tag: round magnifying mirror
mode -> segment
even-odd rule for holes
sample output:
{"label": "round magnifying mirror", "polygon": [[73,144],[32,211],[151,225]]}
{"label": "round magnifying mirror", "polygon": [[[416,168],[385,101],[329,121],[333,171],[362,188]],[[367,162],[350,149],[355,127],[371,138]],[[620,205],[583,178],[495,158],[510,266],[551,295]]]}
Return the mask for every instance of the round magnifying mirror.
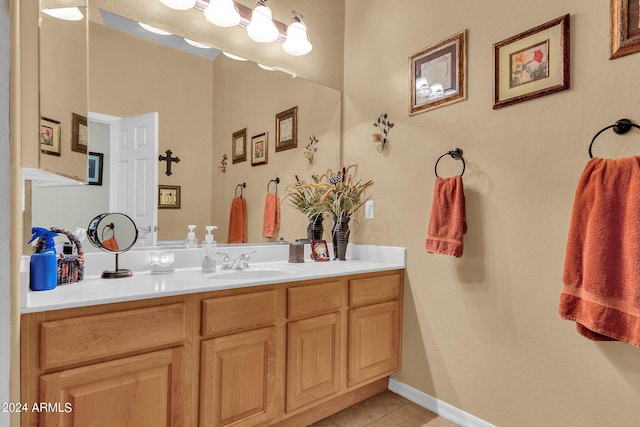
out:
{"label": "round magnifying mirror", "polygon": [[103,251],[115,254],[115,270],[105,270],[102,274],[102,278],[120,278],[132,276],[131,270],[119,268],[119,254],[128,251],[136,243],[138,236],[138,230],[133,220],[127,215],[120,213],[103,213],[92,219],[88,227],[87,234],[88,240],[95,246]]}

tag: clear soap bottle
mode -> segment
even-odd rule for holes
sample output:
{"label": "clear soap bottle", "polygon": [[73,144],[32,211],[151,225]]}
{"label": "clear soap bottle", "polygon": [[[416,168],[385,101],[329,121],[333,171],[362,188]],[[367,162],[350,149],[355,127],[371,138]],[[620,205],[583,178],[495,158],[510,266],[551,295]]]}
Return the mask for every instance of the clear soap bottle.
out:
{"label": "clear soap bottle", "polygon": [[215,258],[217,243],[214,238],[212,231],[218,227],[214,226],[206,226],[207,234],[205,235],[205,239],[202,244],[202,252],[203,250],[201,267],[203,273],[210,273],[215,272],[216,267]]}
{"label": "clear soap bottle", "polygon": [[188,225],[189,232],[188,232],[186,240],[186,245],[187,247],[194,248],[198,246],[198,241],[195,235],[194,231],[196,227],[196,225]]}

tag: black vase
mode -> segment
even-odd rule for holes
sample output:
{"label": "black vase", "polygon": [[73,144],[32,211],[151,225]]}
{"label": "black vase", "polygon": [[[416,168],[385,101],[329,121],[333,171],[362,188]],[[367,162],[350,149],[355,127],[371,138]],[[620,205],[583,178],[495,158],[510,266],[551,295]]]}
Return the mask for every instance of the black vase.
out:
{"label": "black vase", "polygon": [[350,232],[349,226],[350,216],[342,216],[335,222],[334,226],[333,237],[334,249],[337,259],[342,260],[346,260],[346,256],[345,258]]}
{"label": "black vase", "polygon": [[307,229],[307,238],[311,240],[322,240],[324,230],[323,225],[323,221],[324,219],[322,214],[317,214],[310,218],[309,219],[309,223]]}

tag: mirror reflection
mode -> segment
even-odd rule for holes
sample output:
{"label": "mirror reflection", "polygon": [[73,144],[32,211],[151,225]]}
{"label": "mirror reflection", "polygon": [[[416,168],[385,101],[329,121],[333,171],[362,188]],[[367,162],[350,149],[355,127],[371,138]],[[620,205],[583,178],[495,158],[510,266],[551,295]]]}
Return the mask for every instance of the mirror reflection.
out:
{"label": "mirror reflection", "polygon": [[[241,182],[248,183],[244,193],[247,203],[247,242],[265,242],[306,236],[306,218],[287,206],[282,206],[282,227],[272,239],[262,237],[262,222],[268,181],[278,176],[283,180],[282,189],[298,175],[309,179],[314,172],[320,173],[339,164],[340,142],[341,92],[282,72],[265,71],[252,62],[238,62],[221,55],[211,59],[166,46],[105,26],[92,16],[89,26],[89,152],[102,155],[102,185],[89,185],[78,188],[33,188],[33,224],[70,227],[82,226],[99,212],[116,211],[131,215],[140,229],[140,241],[157,230],[157,240],[184,243],[188,224],[197,224],[196,237],[202,241],[206,224],[219,226],[216,239],[226,244],[231,203],[236,185]],[[145,190],[131,186],[114,189],[118,168],[113,159],[118,132],[113,129],[111,119],[143,115],[157,112],[157,153],[171,151],[181,162],[172,164],[172,175],[166,175],[164,163],[155,162],[157,185],[179,187],[180,208],[159,208],[155,185]],[[298,106],[297,145],[288,150],[276,151],[276,115]],[[246,160],[235,163],[229,162],[224,171],[217,167],[225,155],[232,160],[232,134],[246,128]],[[158,220],[144,227],[128,210],[111,207],[118,194],[133,195],[129,208],[149,218],[156,214]],[[251,138],[262,133],[266,136],[267,162],[252,166]],[[318,141],[313,164],[304,156],[305,147],[313,135]],[[139,202],[145,198],[153,200],[151,212]],[[79,201],[70,206],[71,199]]]}

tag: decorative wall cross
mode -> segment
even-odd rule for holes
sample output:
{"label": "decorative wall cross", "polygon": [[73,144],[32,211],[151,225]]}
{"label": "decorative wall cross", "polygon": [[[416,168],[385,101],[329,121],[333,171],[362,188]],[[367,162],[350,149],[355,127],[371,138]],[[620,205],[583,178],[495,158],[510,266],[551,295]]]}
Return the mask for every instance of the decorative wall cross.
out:
{"label": "decorative wall cross", "polygon": [[173,162],[177,163],[181,161],[179,157],[172,157],[172,152],[171,150],[167,150],[165,151],[166,155],[167,156],[159,155],[159,161],[166,161],[166,175],[168,176],[172,175],[171,168],[172,161]]}

